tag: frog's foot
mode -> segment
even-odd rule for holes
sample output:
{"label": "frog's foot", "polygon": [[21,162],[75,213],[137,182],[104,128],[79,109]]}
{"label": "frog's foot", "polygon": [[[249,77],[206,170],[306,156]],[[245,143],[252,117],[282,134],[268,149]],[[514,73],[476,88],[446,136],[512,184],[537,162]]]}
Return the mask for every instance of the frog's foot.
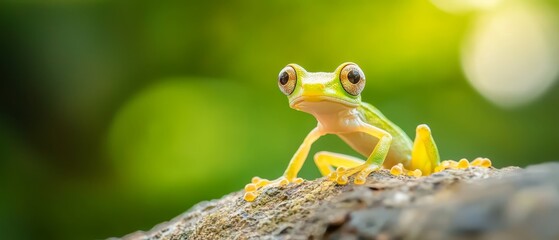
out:
{"label": "frog's foot", "polygon": [[481,167],[488,168],[492,166],[491,164],[491,160],[487,158],[478,157],[471,162],[468,161],[468,159],[463,158],[459,161],[449,160],[442,161],[433,171],[434,172],[438,172],[442,171],[446,169],[465,169],[471,167]]}
{"label": "frog's foot", "polygon": [[490,159],[486,158],[479,157],[470,162],[464,158],[458,161],[451,160],[447,160],[443,161],[436,167],[435,166],[434,172],[438,172],[442,171],[446,169],[466,169],[472,166],[477,167],[481,167],[488,168],[492,166],[492,163]]}
{"label": "frog's foot", "polygon": [[264,179],[257,177],[253,177],[251,181],[251,183],[247,184],[244,189],[245,189],[244,199],[247,201],[254,201],[258,195],[258,190],[265,186],[285,186],[290,183],[302,183],[304,180],[301,178],[295,178],[290,181],[290,180],[283,176],[275,180],[270,180]]}
{"label": "frog's foot", "polygon": [[411,170],[405,169],[402,163],[398,163],[400,164],[395,165],[390,169],[390,173],[395,176],[404,175],[416,177],[421,177],[423,174],[421,170],[419,169]]}
{"label": "frog's foot", "polygon": [[[434,169],[432,172],[434,173],[442,171],[446,169],[466,169],[472,166],[477,167],[483,167],[488,168],[492,166],[491,161],[487,158],[483,158],[479,157],[470,162],[466,159],[461,159],[460,161],[448,160],[443,161],[438,165]],[[397,176],[400,175],[406,175],[410,176],[419,177],[423,175],[422,171],[419,169],[411,170],[405,169],[401,163],[399,163],[391,168],[390,173]]]}
{"label": "frog's foot", "polygon": [[372,172],[380,168],[377,166],[369,166],[364,164],[359,166],[350,168],[348,169],[343,167],[339,167],[328,175],[329,180],[334,181],[340,185],[344,185],[348,183],[350,176],[354,175],[354,184],[364,184],[368,175]]}
{"label": "frog's foot", "polygon": [[[354,157],[342,154],[322,151],[317,153],[314,157],[315,162],[319,170],[323,176],[328,176],[329,179],[336,182],[340,184],[346,184],[349,176],[356,174],[355,176],[354,183],[359,184],[365,184],[366,178],[370,173],[378,168],[371,165],[365,164],[365,161]],[[333,167],[339,167],[335,170],[333,170]]]}

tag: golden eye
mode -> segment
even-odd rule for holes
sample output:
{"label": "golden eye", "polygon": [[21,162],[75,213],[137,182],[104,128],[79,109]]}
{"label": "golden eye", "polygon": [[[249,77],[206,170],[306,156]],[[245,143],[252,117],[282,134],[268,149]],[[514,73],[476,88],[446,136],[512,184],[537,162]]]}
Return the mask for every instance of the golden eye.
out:
{"label": "golden eye", "polygon": [[280,89],[285,95],[289,95],[294,91],[296,84],[297,80],[297,76],[294,68],[290,66],[287,66],[281,70],[278,76],[278,85]]}
{"label": "golden eye", "polygon": [[362,71],[357,65],[353,64],[349,64],[342,69],[340,73],[340,80],[345,91],[354,96],[359,95],[364,88],[365,84],[365,77]]}

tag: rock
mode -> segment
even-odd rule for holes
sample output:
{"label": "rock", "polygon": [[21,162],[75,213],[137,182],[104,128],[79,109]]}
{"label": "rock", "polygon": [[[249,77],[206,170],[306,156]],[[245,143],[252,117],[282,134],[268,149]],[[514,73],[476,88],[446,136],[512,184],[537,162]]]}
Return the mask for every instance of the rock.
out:
{"label": "rock", "polygon": [[559,239],[559,174],[559,163],[546,163],[525,168],[509,167],[501,169],[472,167],[462,170],[447,170],[425,177],[392,176],[386,169],[372,173],[364,185],[351,184],[340,186],[323,178],[283,187],[265,187],[254,202],[243,201],[243,191],[230,194],[220,199],[201,203],[167,223],[163,223],[146,232],[140,231],[124,236],[123,239]]}

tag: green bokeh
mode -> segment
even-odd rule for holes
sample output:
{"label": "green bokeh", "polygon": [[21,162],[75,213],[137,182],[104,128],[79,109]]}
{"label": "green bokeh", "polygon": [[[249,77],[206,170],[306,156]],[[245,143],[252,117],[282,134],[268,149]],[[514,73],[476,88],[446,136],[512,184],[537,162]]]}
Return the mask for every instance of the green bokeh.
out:
{"label": "green bokeh", "polygon": [[[502,109],[483,98],[465,79],[460,62],[461,47],[480,11],[461,14],[446,13],[427,0],[409,1],[167,1],[29,1],[0,2],[0,25],[4,33],[0,41],[6,66],[1,89],[0,146],[0,239],[86,239],[119,236],[141,229],[146,230],[183,212],[199,201],[212,199],[242,188],[254,175],[273,179],[281,175],[292,155],[308,132],[316,123],[312,116],[290,109],[276,82],[278,72],[288,63],[298,63],[309,71],[332,71],[342,62],[351,61],[359,64],[367,76],[367,85],[362,95],[363,100],[373,104],[413,137],[415,127],[422,122],[430,125],[443,159],[490,157],[496,166],[533,164],[558,159],[559,86],[555,84],[538,100],[520,108]],[[311,154],[321,150],[356,154],[338,138],[326,135],[313,146]],[[300,175],[310,179],[320,176],[310,157]],[[555,1],[537,1],[557,16],[559,7]]]}

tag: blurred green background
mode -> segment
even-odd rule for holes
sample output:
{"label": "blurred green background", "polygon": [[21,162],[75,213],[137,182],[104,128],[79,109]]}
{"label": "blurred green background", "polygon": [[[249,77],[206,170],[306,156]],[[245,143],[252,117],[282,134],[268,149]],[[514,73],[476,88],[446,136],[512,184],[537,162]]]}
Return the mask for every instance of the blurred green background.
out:
{"label": "blurred green background", "polygon": [[[289,109],[285,96],[277,88],[277,74],[287,63],[298,63],[310,71],[333,71],[341,62],[352,61],[360,65],[368,78],[362,99],[375,105],[413,137],[416,124],[427,123],[432,129],[443,159],[490,157],[496,167],[531,164],[559,159],[559,87],[556,83],[559,64],[558,24],[559,3],[554,0],[509,0],[283,1],[115,1],[91,0],[15,1],[5,0],[0,3],[2,78],[0,89],[0,234],[2,239],[86,239],[119,236],[141,229],[146,230],[183,212],[199,201],[212,199],[240,189],[255,175],[267,178],[279,177],[303,138],[316,123],[312,116]],[[311,154],[321,149],[356,154],[334,136],[326,136],[314,145]],[[310,157],[301,172],[303,178],[311,179],[320,176]]]}

